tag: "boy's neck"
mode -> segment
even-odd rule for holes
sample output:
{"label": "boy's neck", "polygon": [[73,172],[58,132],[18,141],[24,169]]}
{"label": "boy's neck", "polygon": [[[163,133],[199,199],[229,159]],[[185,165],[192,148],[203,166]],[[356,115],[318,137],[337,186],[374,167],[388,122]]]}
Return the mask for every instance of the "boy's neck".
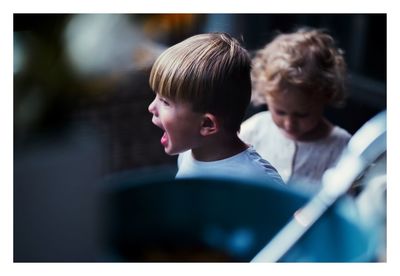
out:
{"label": "boy's neck", "polygon": [[228,158],[233,156],[247,149],[249,147],[236,135],[224,135],[221,133],[218,135],[214,135],[205,139],[203,145],[200,147],[192,149],[192,154],[195,159],[199,161],[207,162],[220,160]]}

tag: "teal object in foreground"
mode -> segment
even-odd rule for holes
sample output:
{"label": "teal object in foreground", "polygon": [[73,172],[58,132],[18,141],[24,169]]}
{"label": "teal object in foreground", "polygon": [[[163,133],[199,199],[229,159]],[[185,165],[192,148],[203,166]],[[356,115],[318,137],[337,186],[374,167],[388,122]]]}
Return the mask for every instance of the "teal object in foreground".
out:
{"label": "teal object in foreground", "polygon": [[[357,179],[386,153],[386,111],[383,111],[364,124],[354,135],[351,139],[336,166],[326,171],[323,176],[321,189],[318,192],[308,203],[296,212],[296,216],[256,255],[252,262],[273,262],[280,261],[311,227],[323,216],[327,209],[346,194]],[[366,190],[373,184],[367,184]]]}
{"label": "teal object in foreground", "polygon": [[[117,177],[110,180],[106,194],[107,218],[106,223],[108,230],[107,243],[111,261],[126,262],[250,262],[254,257],[292,218],[294,213],[312,198],[312,194],[306,194],[289,187],[246,179],[180,179],[166,178],[152,174],[139,178],[134,173],[121,178]],[[285,255],[280,261],[285,262],[363,262],[374,261],[373,246],[368,234],[355,219],[353,202],[348,198],[344,198],[328,209],[323,216]]]}

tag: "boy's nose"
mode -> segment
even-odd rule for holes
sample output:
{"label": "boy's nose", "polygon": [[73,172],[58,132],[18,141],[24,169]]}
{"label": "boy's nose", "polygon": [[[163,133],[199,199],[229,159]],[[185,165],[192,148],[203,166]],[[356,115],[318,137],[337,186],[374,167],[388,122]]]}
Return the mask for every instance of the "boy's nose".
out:
{"label": "boy's nose", "polygon": [[155,103],[155,98],[150,104],[148,107],[148,111],[153,114],[156,115],[155,112],[156,112]]}

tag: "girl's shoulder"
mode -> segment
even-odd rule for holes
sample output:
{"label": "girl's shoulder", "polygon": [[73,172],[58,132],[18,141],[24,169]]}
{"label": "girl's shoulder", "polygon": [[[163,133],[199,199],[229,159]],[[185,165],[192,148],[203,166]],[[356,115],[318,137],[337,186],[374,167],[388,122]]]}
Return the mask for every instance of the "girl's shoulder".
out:
{"label": "girl's shoulder", "polygon": [[269,111],[261,111],[256,113],[244,121],[243,124],[245,124],[251,122],[256,122],[269,120],[271,119],[271,115]]}
{"label": "girl's shoulder", "polygon": [[272,122],[272,118],[270,112],[268,111],[262,111],[253,115],[249,118],[244,121],[241,126],[241,129],[248,129],[259,128],[260,123],[263,127],[267,126]]}
{"label": "girl's shoulder", "polygon": [[269,111],[262,111],[255,114],[246,120],[241,124],[240,132],[239,136],[242,138],[247,139],[254,139],[254,137],[262,136],[266,133],[269,133],[273,123],[272,120],[271,115]]}
{"label": "girl's shoulder", "polygon": [[339,126],[335,125],[332,130],[330,135],[331,139],[337,140],[341,140],[346,142],[346,143],[351,139],[351,135],[348,131],[344,129]]}

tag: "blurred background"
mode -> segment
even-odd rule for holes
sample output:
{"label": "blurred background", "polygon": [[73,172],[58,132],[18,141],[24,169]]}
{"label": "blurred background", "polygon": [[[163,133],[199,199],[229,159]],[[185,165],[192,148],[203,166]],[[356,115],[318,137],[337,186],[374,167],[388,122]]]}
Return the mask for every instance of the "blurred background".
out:
{"label": "blurred background", "polygon": [[[14,261],[89,261],[98,260],[103,234],[98,226],[103,217],[98,206],[102,182],[112,175],[158,168],[175,168],[176,157],[166,155],[160,143],[162,132],[151,123],[151,116],[147,109],[154,96],[148,85],[149,71],[154,60],[164,49],[194,34],[215,31],[228,32],[242,41],[245,47],[252,53],[266,44],[279,32],[288,32],[304,26],[326,28],[337,41],[339,46],[344,50],[350,76],[348,86],[350,97],[345,108],[336,110],[327,110],[327,116],[335,123],[353,133],[372,117],[386,108],[386,14],[14,14],[14,241]],[[265,106],[250,106],[247,116],[266,108]]]}

